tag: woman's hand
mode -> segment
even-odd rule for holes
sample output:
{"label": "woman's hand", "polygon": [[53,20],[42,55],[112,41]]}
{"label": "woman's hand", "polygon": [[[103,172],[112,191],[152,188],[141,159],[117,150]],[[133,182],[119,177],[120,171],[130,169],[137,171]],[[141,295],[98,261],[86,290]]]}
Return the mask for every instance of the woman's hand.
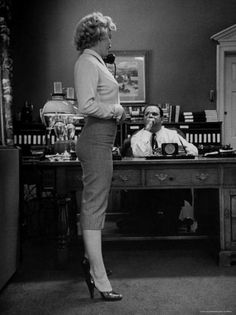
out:
{"label": "woman's hand", "polygon": [[120,124],[123,123],[126,118],[126,114],[124,110],[121,116],[116,118],[116,122]]}
{"label": "woman's hand", "polygon": [[117,123],[121,123],[125,120],[126,116],[124,108],[119,104],[116,104],[115,107],[115,113],[113,117],[116,121]]}

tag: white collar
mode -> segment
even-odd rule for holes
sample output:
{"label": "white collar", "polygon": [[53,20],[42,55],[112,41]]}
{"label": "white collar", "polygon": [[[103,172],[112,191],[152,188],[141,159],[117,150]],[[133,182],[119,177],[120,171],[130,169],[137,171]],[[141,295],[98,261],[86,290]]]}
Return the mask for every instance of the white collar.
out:
{"label": "white collar", "polygon": [[104,66],[105,64],[102,58],[98,53],[91,49],[85,49],[83,53],[87,54],[92,55],[98,59]]}

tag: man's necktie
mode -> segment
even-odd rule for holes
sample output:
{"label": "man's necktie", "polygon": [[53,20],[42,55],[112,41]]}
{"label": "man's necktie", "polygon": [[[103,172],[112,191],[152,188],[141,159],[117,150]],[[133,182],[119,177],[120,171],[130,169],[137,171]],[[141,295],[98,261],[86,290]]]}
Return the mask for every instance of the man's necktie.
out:
{"label": "man's necktie", "polygon": [[153,133],[151,139],[151,145],[154,152],[158,147],[157,140],[156,139],[156,135],[157,134]]}

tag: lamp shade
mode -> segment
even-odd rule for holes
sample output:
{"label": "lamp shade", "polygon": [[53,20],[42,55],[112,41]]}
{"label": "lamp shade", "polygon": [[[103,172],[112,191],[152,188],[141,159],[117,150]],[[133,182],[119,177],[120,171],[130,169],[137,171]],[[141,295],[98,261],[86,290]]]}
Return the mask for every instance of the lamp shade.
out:
{"label": "lamp shade", "polygon": [[76,114],[76,110],[73,104],[64,100],[50,100],[48,101],[47,101],[43,108],[42,113],[45,114],[53,113],[70,114]]}
{"label": "lamp shade", "polygon": [[78,109],[73,104],[68,101],[64,100],[51,100],[47,101],[42,109],[40,109],[40,114],[41,120],[46,127],[51,127],[53,122],[54,123],[59,120],[59,121],[63,121],[64,123],[68,123],[68,119],[70,118],[70,120],[74,120],[73,117],[77,117],[78,115],[77,113]]}

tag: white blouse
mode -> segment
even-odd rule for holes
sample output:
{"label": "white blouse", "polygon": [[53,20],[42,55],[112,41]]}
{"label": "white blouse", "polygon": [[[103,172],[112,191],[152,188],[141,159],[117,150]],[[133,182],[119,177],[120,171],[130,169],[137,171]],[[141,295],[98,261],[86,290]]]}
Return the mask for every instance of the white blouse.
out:
{"label": "white blouse", "polygon": [[98,118],[109,119],[113,118],[119,120],[121,117],[124,110],[120,104],[119,93],[119,86],[117,82],[106,66],[101,56],[91,49],[85,49],[83,53],[79,57],[75,65],[74,72],[75,89],[78,102],[78,108],[80,113],[86,116],[93,116]]}

